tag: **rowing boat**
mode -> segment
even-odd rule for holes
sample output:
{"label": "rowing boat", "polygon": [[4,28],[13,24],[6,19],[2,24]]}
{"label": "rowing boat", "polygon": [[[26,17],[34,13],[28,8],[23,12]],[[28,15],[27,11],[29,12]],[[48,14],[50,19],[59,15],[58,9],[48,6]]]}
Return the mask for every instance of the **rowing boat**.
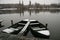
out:
{"label": "rowing boat", "polygon": [[[21,32],[24,32],[22,29],[26,26],[27,23],[27,21],[23,21],[23,20],[12,25],[13,25],[1,31],[5,33],[9,33],[9,34],[18,34],[21,31]],[[21,30],[22,30],[22,31]]]}
{"label": "rowing boat", "polygon": [[45,38],[49,38],[50,36],[50,32],[46,26],[39,22],[35,20],[33,21],[31,21],[30,24],[30,30],[33,35],[33,36],[38,37]]}

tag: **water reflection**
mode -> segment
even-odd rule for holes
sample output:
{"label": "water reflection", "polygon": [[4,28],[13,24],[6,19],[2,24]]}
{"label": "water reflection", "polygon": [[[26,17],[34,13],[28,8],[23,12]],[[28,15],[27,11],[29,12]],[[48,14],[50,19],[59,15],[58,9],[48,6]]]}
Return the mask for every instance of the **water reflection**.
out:
{"label": "water reflection", "polygon": [[[14,13],[20,13],[20,15],[23,14],[24,16],[24,12],[28,10],[26,10],[0,10],[0,14],[6,14],[11,13],[9,14]],[[42,12],[47,12],[56,13],[60,12],[60,10],[49,10],[51,11],[45,10],[29,10],[28,11],[30,15],[31,17],[31,12],[35,12],[35,14]]]}
{"label": "water reflection", "polygon": [[[60,35],[60,32],[58,32],[60,30],[60,11],[53,11],[51,10],[51,11],[48,11],[48,10],[46,11],[43,10],[43,11],[42,10],[28,10],[28,11],[24,11],[24,10],[20,11],[19,10],[13,10],[12,12],[11,10],[0,11],[0,19],[5,20],[3,21],[3,25],[5,25],[5,27],[10,26],[10,23],[12,19],[14,21],[15,24],[17,22],[23,19],[28,18],[28,19],[35,19],[35,20],[38,20],[40,22],[44,24],[48,23],[48,27],[51,33],[50,39],[54,40],[55,39],[57,40],[57,39],[60,39],[60,38],[59,38],[60,36],[59,35]],[[32,37],[32,35],[31,34],[27,36],[29,36]],[[55,13],[53,14],[53,13]],[[52,12],[51,11],[52,11]],[[58,37],[59,36],[59,37]]]}

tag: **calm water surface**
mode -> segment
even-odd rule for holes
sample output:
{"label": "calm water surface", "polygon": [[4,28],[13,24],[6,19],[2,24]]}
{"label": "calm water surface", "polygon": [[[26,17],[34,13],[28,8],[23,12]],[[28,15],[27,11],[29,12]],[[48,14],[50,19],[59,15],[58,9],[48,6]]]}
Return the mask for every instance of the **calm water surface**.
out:
{"label": "calm water surface", "polygon": [[56,13],[50,12],[45,11],[47,12],[40,11],[42,12],[36,12],[32,11],[34,12],[25,11],[24,13],[12,13],[6,12],[6,14],[0,14],[0,19],[4,20],[3,21],[2,24],[6,26],[4,27],[9,27],[11,24],[11,20],[15,21],[13,22],[15,23],[23,19],[28,19],[26,18],[30,19],[34,19],[37,20],[45,25],[47,22],[48,24],[48,29],[49,29],[51,34],[50,39],[53,40],[59,40],[60,38],[60,12],[54,12]]}

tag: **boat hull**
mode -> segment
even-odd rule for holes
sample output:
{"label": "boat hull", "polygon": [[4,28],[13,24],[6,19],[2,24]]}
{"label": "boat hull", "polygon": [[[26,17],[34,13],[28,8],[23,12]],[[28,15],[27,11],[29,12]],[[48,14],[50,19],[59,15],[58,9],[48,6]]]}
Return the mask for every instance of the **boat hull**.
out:
{"label": "boat hull", "polygon": [[51,35],[47,36],[36,31],[31,28],[30,29],[30,30],[33,36],[39,38],[49,38],[50,36]]}
{"label": "boat hull", "polygon": [[[24,27],[27,22],[23,21],[20,21],[16,23],[7,28],[1,31],[4,33],[7,33],[17,35]],[[16,29],[17,29],[17,30],[16,31]]]}

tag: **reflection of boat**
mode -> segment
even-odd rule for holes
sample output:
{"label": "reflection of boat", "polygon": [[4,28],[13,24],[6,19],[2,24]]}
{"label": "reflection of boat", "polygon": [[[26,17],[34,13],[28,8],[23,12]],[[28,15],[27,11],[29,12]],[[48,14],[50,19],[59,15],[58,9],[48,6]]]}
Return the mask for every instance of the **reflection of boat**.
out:
{"label": "reflection of boat", "polygon": [[20,33],[21,29],[23,31],[22,29],[26,26],[27,22],[28,21],[23,21],[23,20],[19,22],[15,24],[14,24],[11,26],[3,30],[2,32],[7,33],[13,34],[17,34]]}
{"label": "reflection of boat", "polygon": [[49,38],[50,34],[50,33],[46,26],[45,26],[37,21],[33,20],[35,21],[31,21],[30,24],[30,29],[32,34],[36,37],[47,38]]}

